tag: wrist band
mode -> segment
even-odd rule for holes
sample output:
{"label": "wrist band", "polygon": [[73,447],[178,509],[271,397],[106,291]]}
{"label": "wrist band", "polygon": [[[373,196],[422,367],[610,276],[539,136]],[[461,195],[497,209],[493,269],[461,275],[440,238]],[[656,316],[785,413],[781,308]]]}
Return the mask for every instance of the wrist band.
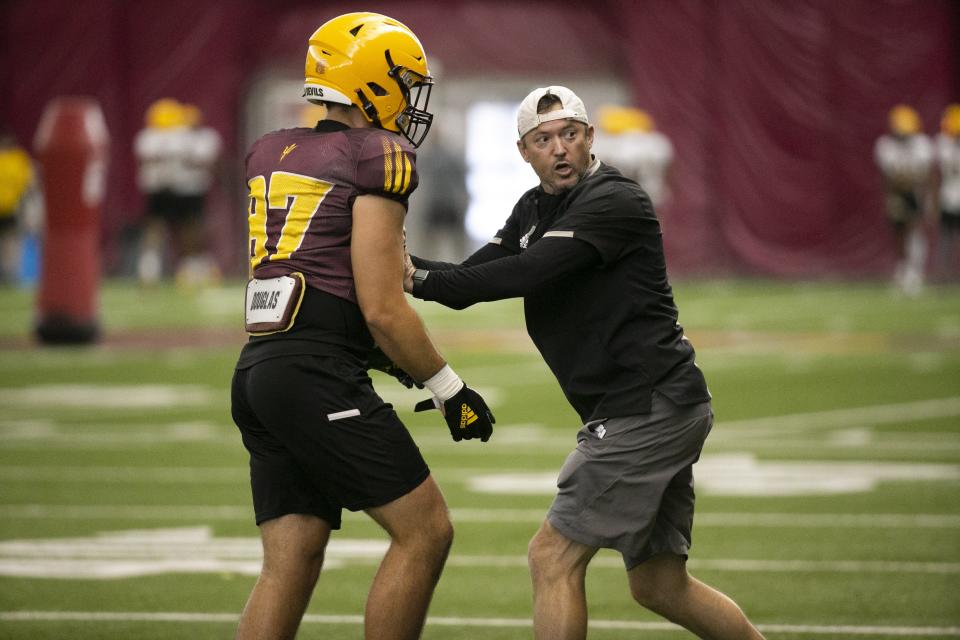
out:
{"label": "wrist band", "polygon": [[428,270],[420,269],[416,269],[413,274],[412,278],[413,284],[411,293],[416,297],[420,294],[425,281],[430,272]]}
{"label": "wrist band", "polygon": [[446,401],[460,391],[464,384],[460,377],[455,373],[449,365],[445,364],[439,371],[430,378],[422,383],[441,403]]}

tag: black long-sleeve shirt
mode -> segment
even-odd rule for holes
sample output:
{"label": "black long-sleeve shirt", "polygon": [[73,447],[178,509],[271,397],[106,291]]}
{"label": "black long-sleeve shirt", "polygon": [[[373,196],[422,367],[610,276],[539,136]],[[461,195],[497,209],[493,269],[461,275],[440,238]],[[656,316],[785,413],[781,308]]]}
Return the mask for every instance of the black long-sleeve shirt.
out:
{"label": "black long-sleeve shirt", "polygon": [[584,421],[649,412],[654,388],[678,404],[693,404],[710,399],[703,376],[695,364],[693,348],[683,335],[666,272],[659,223],[646,194],[636,183],[622,176],[616,169],[597,163],[579,184],[562,195],[548,195],[538,187],[521,196],[507,222],[494,239],[459,265],[412,258],[415,266],[431,272],[414,290],[414,295],[460,309],[477,302],[523,296],[527,330],[569,400]]}

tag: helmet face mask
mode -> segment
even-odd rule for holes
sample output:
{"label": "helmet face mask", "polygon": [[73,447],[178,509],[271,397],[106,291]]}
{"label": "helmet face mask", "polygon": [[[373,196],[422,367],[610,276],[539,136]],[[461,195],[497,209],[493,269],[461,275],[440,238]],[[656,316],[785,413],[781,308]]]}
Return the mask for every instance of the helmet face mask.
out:
{"label": "helmet face mask", "polygon": [[[433,114],[428,111],[428,107],[433,85],[433,79],[429,76],[424,76],[412,70],[399,66],[393,66],[389,74],[397,83],[403,95],[406,106],[395,119],[398,130],[414,147],[418,147],[424,140],[432,124]],[[389,63],[389,51],[387,57]]]}
{"label": "helmet face mask", "polygon": [[318,28],[310,38],[305,67],[304,97],[310,102],[355,105],[374,126],[401,134],[415,146],[419,146],[429,131],[433,116],[427,109],[433,82],[429,74],[425,53],[414,33],[401,23],[381,14],[369,13],[351,13],[334,18]]}

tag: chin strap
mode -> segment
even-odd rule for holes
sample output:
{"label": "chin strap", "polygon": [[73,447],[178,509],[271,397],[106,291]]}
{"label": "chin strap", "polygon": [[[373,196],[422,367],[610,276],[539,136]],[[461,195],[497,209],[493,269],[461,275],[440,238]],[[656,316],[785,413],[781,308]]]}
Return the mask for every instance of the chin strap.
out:
{"label": "chin strap", "polygon": [[373,103],[365,96],[361,90],[357,89],[356,93],[362,105],[362,108],[364,112],[374,125],[382,129],[382,127],[377,110]]}

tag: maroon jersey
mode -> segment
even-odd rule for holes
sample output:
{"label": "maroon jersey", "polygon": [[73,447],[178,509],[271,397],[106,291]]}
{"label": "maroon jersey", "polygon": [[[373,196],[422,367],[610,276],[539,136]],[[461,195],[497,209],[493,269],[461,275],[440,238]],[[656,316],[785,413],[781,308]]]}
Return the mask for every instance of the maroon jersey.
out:
{"label": "maroon jersey", "polygon": [[414,150],[403,137],[378,129],[355,129],[330,121],[321,121],[315,129],[302,128],[282,130],[267,134],[254,143],[247,157],[246,175],[249,192],[249,254],[251,275],[260,278],[269,278],[300,271],[309,286],[357,303],[350,253],[353,201],[359,195],[373,194],[391,199],[406,205],[409,197],[418,184]]}

